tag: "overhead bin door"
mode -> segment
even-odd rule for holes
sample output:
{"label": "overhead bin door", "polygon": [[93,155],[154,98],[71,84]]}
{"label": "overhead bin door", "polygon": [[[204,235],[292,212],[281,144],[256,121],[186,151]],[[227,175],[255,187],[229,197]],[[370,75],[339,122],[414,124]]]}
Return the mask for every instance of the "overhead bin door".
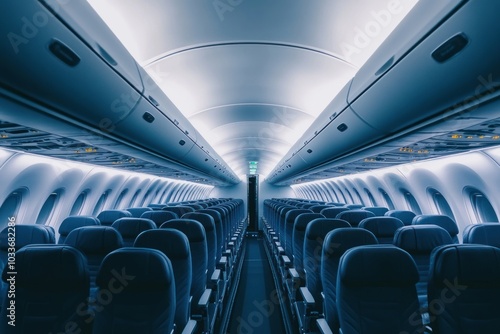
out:
{"label": "overhead bin door", "polygon": [[365,78],[354,78],[349,95],[351,106],[355,113],[373,127],[387,133],[393,133],[433,117],[438,116],[451,107],[460,107],[463,102],[472,102],[493,91],[498,86],[500,71],[498,64],[500,57],[500,46],[497,35],[492,32],[500,30],[500,21],[498,15],[500,8],[500,1],[469,1],[435,30],[364,92],[360,94],[360,83],[366,82]]}
{"label": "overhead bin door", "polygon": [[139,93],[134,89],[106,63],[90,49],[50,12],[37,1],[0,1],[0,34],[5,37],[0,39],[0,51],[2,58],[0,65],[0,85],[24,97],[49,106],[56,114],[67,116],[111,133],[116,125],[127,117],[139,99]]}

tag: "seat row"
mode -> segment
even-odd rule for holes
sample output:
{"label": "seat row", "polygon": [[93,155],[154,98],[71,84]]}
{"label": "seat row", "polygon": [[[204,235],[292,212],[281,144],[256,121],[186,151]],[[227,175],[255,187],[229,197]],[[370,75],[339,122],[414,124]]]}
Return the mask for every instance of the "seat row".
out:
{"label": "seat row", "polygon": [[[435,247],[457,243],[458,229],[453,221],[446,216],[422,215],[414,217],[411,225],[407,226],[397,218],[389,216],[375,216],[358,209],[339,212],[337,218],[327,218],[322,214],[309,209],[297,208],[278,200],[266,200],[264,204],[264,231],[269,249],[274,254],[273,261],[288,296],[290,307],[297,321],[302,333],[315,332],[315,324],[314,320],[325,316],[332,325],[334,333],[338,332],[339,326],[338,317],[332,316],[336,298],[335,289],[338,262],[346,250],[357,246],[383,243],[394,245],[408,254],[417,265],[419,277],[416,283],[417,294],[424,325],[429,325],[427,294],[427,286],[429,278],[430,255]],[[496,234],[500,238],[500,223],[472,225],[464,231],[464,242],[475,243],[484,243],[486,234]],[[350,228],[357,225],[364,228]],[[331,208],[323,208],[321,211]]]}
{"label": "seat row", "polygon": [[[180,218],[170,219],[160,224],[147,218],[122,217],[113,222],[111,226],[102,226],[96,218],[74,216],[64,220],[60,227],[59,245],[73,248],[83,254],[89,277],[89,299],[95,301],[99,294],[99,273],[107,256],[127,246],[156,249],[164,254],[171,263],[174,275],[175,305],[175,328],[178,333],[188,325],[193,331],[209,333],[213,331],[215,321],[222,311],[226,291],[232,284],[233,270],[238,260],[245,227],[241,200],[232,200],[208,208],[186,213]],[[47,243],[54,247],[54,239],[48,231],[47,227],[39,225],[18,225],[16,228],[17,248],[31,244]],[[151,213],[153,218],[164,217],[165,210],[145,211],[142,215]],[[224,237],[222,225],[227,226],[227,232],[235,231],[230,237]],[[0,247],[8,239],[3,231],[0,235]],[[95,312],[96,305],[90,305],[90,312]],[[5,297],[3,310],[9,304]],[[16,252],[16,265],[20,266]]]}

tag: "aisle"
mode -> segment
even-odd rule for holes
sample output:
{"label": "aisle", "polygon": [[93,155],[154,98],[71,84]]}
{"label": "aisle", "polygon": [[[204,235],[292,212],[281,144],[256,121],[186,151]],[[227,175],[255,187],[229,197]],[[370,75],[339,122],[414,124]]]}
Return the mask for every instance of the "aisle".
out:
{"label": "aisle", "polygon": [[247,334],[256,333],[260,334],[275,333],[285,333],[285,329],[279,303],[273,278],[264,247],[263,239],[254,237],[247,237],[246,244],[246,252],[241,274],[240,280],[233,307],[227,334]]}

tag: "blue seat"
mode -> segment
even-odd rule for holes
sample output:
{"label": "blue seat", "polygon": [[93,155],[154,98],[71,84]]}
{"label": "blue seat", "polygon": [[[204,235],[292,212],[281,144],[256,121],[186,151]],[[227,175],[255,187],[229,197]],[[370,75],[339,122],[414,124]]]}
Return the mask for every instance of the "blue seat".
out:
{"label": "blue seat", "polygon": [[140,217],[141,218],[149,219],[153,221],[157,226],[158,228],[165,222],[172,219],[176,219],[179,218],[177,214],[173,212],[160,210],[159,209],[157,210],[144,212]]}
{"label": "blue seat", "polygon": [[406,210],[390,210],[384,213],[385,216],[394,217],[399,219],[406,225],[411,225],[413,219],[416,215],[414,212]]}
{"label": "blue seat", "polygon": [[136,238],[141,232],[151,229],[156,229],[157,227],[155,223],[151,219],[141,218],[127,217],[118,219],[110,226],[115,229],[121,234],[123,241],[123,246],[127,247],[133,245]]}
{"label": "blue seat", "polygon": [[464,229],[463,234],[463,243],[468,243],[488,245],[498,247],[500,248],[500,223],[482,223],[480,224],[475,224],[469,225]]}
{"label": "blue seat", "polygon": [[[53,239],[48,229],[41,225],[27,224],[17,224],[15,227],[15,243],[14,247],[16,251],[27,245],[34,244],[53,244]],[[9,227],[5,227],[0,233],[0,260],[5,264],[7,263],[7,259],[8,249],[13,245],[9,245]]]}
{"label": "blue seat", "polygon": [[[66,245],[28,245],[16,252],[15,298],[10,299],[6,293],[4,306],[10,305],[11,300],[15,301],[15,327],[8,325],[10,311],[3,306],[0,333],[64,333],[69,327],[76,331],[88,332],[90,328],[87,324],[88,314],[85,303],[89,297],[89,275],[84,257],[78,250]],[[11,276],[8,269],[5,269],[2,276],[3,281],[7,283]]]}
{"label": "blue seat", "polygon": [[419,300],[423,313],[427,312],[427,287],[429,279],[429,275],[430,257],[432,252],[436,247],[448,244],[452,244],[452,240],[448,232],[439,226],[433,225],[410,225],[402,228],[397,231],[394,237],[394,245],[408,252],[412,257],[416,263],[419,274],[419,281],[416,286]]}
{"label": "blue seat", "polygon": [[305,274],[303,261],[304,253],[304,243],[306,231],[308,224],[315,219],[320,218],[325,218],[322,214],[316,213],[303,213],[296,217],[292,236],[293,240],[293,255],[294,267],[300,277],[301,281],[305,281]]}
{"label": "blue seat", "polygon": [[339,333],[339,327],[340,327],[336,302],[336,289],[338,270],[341,256],[349,249],[357,246],[378,244],[377,239],[373,233],[364,229],[343,228],[330,231],[326,236],[322,249],[321,266],[321,276],[324,298],[324,311],[325,319],[333,333]]}
{"label": "blue seat", "polygon": [[415,286],[419,278],[415,263],[409,254],[403,250],[389,245],[376,245],[374,246],[360,246],[347,250],[340,260],[337,284],[337,307],[339,314],[340,326],[343,334],[377,334],[400,333],[419,333],[423,331],[419,309],[419,303]]}
{"label": "blue seat", "polygon": [[428,215],[419,215],[415,216],[412,222],[412,225],[422,225],[431,224],[439,226],[445,229],[450,235],[454,243],[459,243],[458,236],[459,230],[457,225],[453,219],[448,216],[444,215],[434,215],[430,214]]}
{"label": "blue seat", "polygon": [[176,213],[178,217],[182,217],[183,215],[187,213],[194,212],[195,210],[194,208],[187,206],[166,206],[161,209],[164,211],[168,211]]}
{"label": "blue seat", "polygon": [[285,251],[285,253],[293,263],[293,229],[295,222],[296,217],[304,213],[313,213],[313,211],[306,209],[294,209],[287,212],[285,216],[284,232],[284,238],[281,238],[281,244]]}
{"label": "blue seat", "polygon": [[59,234],[58,244],[64,244],[67,236],[71,231],[77,228],[87,226],[93,226],[100,225],[100,221],[96,218],[91,216],[69,216],[64,219],[59,226],[58,232]]}
{"label": "blue seat", "polygon": [[143,232],[137,237],[133,247],[153,248],[161,251],[170,259],[174,273],[176,298],[175,325],[175,333],[180,333],[189,321],[189,304],[192,275],[192,271],[191,254],[188,240],[184,233],[173,229],[157,229]]}
{"label": "blue seat", "polygon": [[132,217],[132,215],[129,211],[123,210],[103,210],[105,211],[101,211],[97,216],[97,220],[98,218],[101,224],[102,225],[107,226],[111,226],[113,222],[120,218],[128,217]]}
{"label": "blue seat", "polygon": [[369,207],[362,207],[361,209],[368,211],[369,211],[375,214],[375,216],[384,216],[387,211],[389,211],[387,207],[377,206],[373,206]]}
{"label": "blue seat", "polygon": [[143,213],[149,211],[153,211],[153,209],[149,207],[133,207],[125,209],[125,210],[131,213],[132,217],[140,218]]}
{"label": "blue seat", "polygon": [[337,219],[341,219],[347,221],[353,227],[358,227],[359,224],[363,219],[371,217],[375,217],[375,214],[372,212],[360,209],[352,209],[348,211],[340,212],[336,217]]}
{"label": "blue seat", "polygon": [[378,216],[374,217],[366,218],[359,223],[358,227],[363,228],[370,231],[376,236],[379,243],[386,244],[392,244],[395,232],[400,228],[404,226],[403,222],[397,218],[385,216]]}
{"label": "blue seat", "polygon": [[176,304],[175,299],[175,280],[171,263],[165,254],[155,249],[145,248],[126,247],[113,251],[105,257],[97,275],[97,303],[93,328],[93,334],[124,333],[144,333],[159,334],[170,333],[173,329]]}
{"label": "blue seat", "polygon": [[330,207],[321,210],[320,213],[327,218],[336,218],[338,214],[345,211],[349,211],[349,209],[345,207]]}
{"label": "blue seat", "polygon": [[86,257],[88,270],[90,277],[90,284],[91,294],[94,295],[96,288],[96,279],[97,273],[104,257],[111,252],[123,246],[123,241],[121,235],[114,228],[107,226],[85,226],[72,230],[68,235],[65,241],[66,244],[77,249]]}
{"label": "blue seat", "polygon": [[197,213],[202,213],[207,214],[211,216],[214,222],[216,233],[217,246],[216,251],[216,263],[220,260],[225,247],[223,234],[222,219],[220,214],[218,211],[210,209],[201,209],[203,210],[198,210]]}
{"label": "blue seat", "polygon": [[433,333],[440,334],[453,334],[498,333],[500,328],[500,249],[486,245],[479,245],[463,244],[461,245],[447,245],[436,248],[431,255],[430,276],[428,289],[429,309]]}

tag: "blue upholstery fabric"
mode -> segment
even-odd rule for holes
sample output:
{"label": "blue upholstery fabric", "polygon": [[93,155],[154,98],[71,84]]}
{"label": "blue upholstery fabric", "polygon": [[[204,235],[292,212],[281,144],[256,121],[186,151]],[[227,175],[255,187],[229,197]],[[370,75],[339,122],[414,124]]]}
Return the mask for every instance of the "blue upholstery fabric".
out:
{"label": "blue upholstery fabric", "polygon": [[363,228],[372,232],[376,236],[379,243],[392,244],[395,231],[404,226],[403,222],[397,218],[384,216],[377,216],[375,217],[365,218],[359,223],[358,227]]}
{"label": "blue upholstery fabric", "polygon": [[118,219],[110,226],[117,230],[121,235],[123,239],[123,246],[127,247],[133,245],[136,237],[142,232],[151,229],[156,229],[157,227],[155,223],[151,219],[141,218],[127,217]]}
{"label": "blue upholstery fabric", "polygon": [[189,240],[192,263],[192,276],[191,295],[193,299],[192,306],[193,311],[206,288],[207,276],[207,270],[208,256],[206,236],[204,228],[202,224],[195,220],[187,219],[173,219],[162,224],[160,228],[170,228],[178,230],[185,234]]}
{"label": "blue upholstery fabric", "polygon": [[444,215],[416,215],[412,222],[412,225],[433,224],[441,227],[445,229],[450,235],[454,243],[458,243],[459,241],[457,236],[459,232],[458,226],[453,219],[448,216]]}
{"label": "blue upholstery fabric", "polygon": [[173,229],[165,229],[149,230],[141,233],[136,239],[134,247],[141,247],[157,249],[165,254],[171,262],[175,278],[176,306],[175,316],[176,332],[180,332],[181,329],[184,328],[189,318],[189,303],[192,278],[192,268],[189,241],[183,232]]}
{"label": "blue upholstery fabric", "polygon": [[349,249],[357,246],[378,244],[377,238],[369,231],[364,229],[346,228],[332,230],[327,234],[322,248],[321,269],[321,279],[325,298],[324,303],[324,309],[325,319],[334,333],[339,333],[339,322],[338,313],[336,303],[336,288],[338,269],[341,256]]}
{"label": "blue upholstery fabric", "polygon": [[452,334],[498,333],[500,328],[500,249],[492,246],[463,244],[461,245],[447,245],[436,248],[431,255],[430,278],[428,289],[429,309],[433,334]]}
{"label": "blue upholstery fabric", "polygon": [[385,216],[394,217],[399,219],[406,225],[411,225],[413,220],[413,219],[416,215],[414,212],[406,210],[389,210],[384,214]]}
{"label": "blue upholstery fabric", "polygon": [[101,225],[110,226],[111,226],[113,222],[120,218],[128,217],[132,216],[130,212],[125,210],[103,210],[105,211],[101,211],[97,216],[97,220],[98,218],[101,224]]}
{"label": "blue upholstery fabric", "polygon": [[93,333],[97,334],[106,333],[146,333],[157,334],[170,333],[173,328],[176,304],[175,299],[175,284],[174,275],[171,263],[165,254],[155,249],[126,247],[114,251],[105,257],[97,277],[98,292],[97,293],[97,307],[100,311],[95,313]]}
{"label": "blue upholstery fabric", "polygon": [[362,207],[363,210],[369,211],[375,214],[375,216],[384,216],[385,214],[388,210],[388,208],[380,206],[374,206],[372,207]]}
{"label": "blue upholstery fabric", "polygon": [[463,234],[463,243],[468,243],[489,245],[491,246],[500,247],[500,223],[482,223],[480,224],[475,224],[469,225],[464,229]]}
{"label": "blue upholstery fabric", "polygon": [[132,217],[140,218],[143,213],[148,211],[152,211],[154,209],[147,207],[133,207],[125,209],[125,210],[131,213]]}
{"label": "blue upholstery fabric", "polygon": [[349,211],[349,209],[345,207],[331,207],[329,208],[325,208],[319,212],[327,218],[336,218],[338,214],[345,211]]}
{"label": "blue upholstery fabric", "polygon": [[353,227],[357,227],[362,220],[366,218],[373,217],[375,216],[375,214],[369,211],[364,210],[360,209],[353,209],[351,210],[342,212],[338,214],[336,218],[344,220],[348,222]]}
{"label": "blue upholstery fabric", "polygon": [[203,210],[198,210],[197,213],[202,213],[207,214],[211,216],[214,222],[216,233],[217,246],[216,251],[216,261],[217,263],[220,259],[222,255],[223,248],[225,247],[223,234],[222,219],[220,214],[218,211],[210,209],[201,209]]}
{"label": "blue upholstery fabric", "polygon": [[61,223],[58,230],[59,235],[58,244],[64,244],[67,236],[71,231],[77,228],[87,226],[93,226],[100,225],[100,221],[97,218],[89,216],[69,216],[64,219]]}
{"label": "blue upholstery fabric", "polygon": [[430,256],[432,252],[436,247],[448,244],[452,244],[452,240],[448,232],[439,226],[433,225],[410,225],[402,228],[397,231],[394,237],[394,245],[408,252],[413,258],[417,266],[419,274],[419,281],[416,286],[419,299],[422,309],[427,310],[427,287],[429,279],[429,274]]}
{"label": "blue upholstery fabric", "polygon": [[422,328],[421,318],[415,285],[419,278],[416,266],[410,255],[402,249],[388,245],[377,245],[373,246],[359,246],[346,251],[340,260],[337,282],[337,304],[340,324],[343,334],[356,334],[419,333]]}
{"label": "blue upholstery fabric", "polygon": [[309,210],[310,210],[315,213],[321,213],[321,210],[328,208],[334,207],[332,206],[334,205],[320,204],[319,205],[315,205],[310,207]]}
{"label": "blue upholstery fabric", "polygon": [[152,220],[156,224],[158,228],[165,222],[172,219],[176,219],[179,217],[174,212],[159,210],[156,210],[152,211],[148,211],[143,213],[140,218],[143,218]]}
{"label": "blue upholstery fabric", "polygon": [[163,207],[162,210],[176,213],[178,217],[182,217],[183,215],[187,213],[194,212],[195,210],[194,208],[186,206],[165,206],[167,207]]}
{"label": "blue upholstery fabric", "polygon": [[[87,315],[86,302],[89,295],[89,276],[84,256],[77,250],[68,245],[29,245],[16,252],[15,299],[15,327],[7,324],[9,312],[5,306],[10,303],[8,297],[2,309],[2,315],[0,333],[62,333],[70,326],[77,331],[88,332],[89,328],[85,326]],[[5,283],[11,276],[7,267],[3,272],[2,278]]]}
{"label": "blue upholstery fabric", "polygon": [[104,257],[109,253],[123,246],[123,241],[121,235],[114,228],[107,226],[88,226],[75,229],[68,234],[65,243],[79,250],[86,257],[88,269],[90,276],[91,295],[95,293],[96,286],[95,281],[98,271]]}
{"label": "blue upholstery fabric", "polygon": [[305,279],[304,265],[303,263],[305,232],[308,224],[312,221],[317,218],[325,218],[322,214],[316,213],[304,213],[297,216],[295,220],[293,234],[292,232],[293,244],[293,256],[294,266],[301,278]]}
{"label": "blue upholstery fabric", "polygon": [[306,275],[306,286],[311,293],[315,300],[318,308],[322,309],[321,296],[322,289],[321,276],[321,254],[325,237],[331,231],[340,228],[349,228],[351,227],[348,222],[339,219],[323,218],[316,218],[307,225],[305,234],[303,262]]}
{"label": "blue upholstery fabric", "polygon": [[295,209],[287,212],[285,216],[285,224],[284,229],[285,233],[284,238],[281,238],[281,246],[285,249],[285,253],[289,258],[289,259],[293,261],[293,227],[297,216],[301,214],[308,213],[313,213],[310,209]]}

